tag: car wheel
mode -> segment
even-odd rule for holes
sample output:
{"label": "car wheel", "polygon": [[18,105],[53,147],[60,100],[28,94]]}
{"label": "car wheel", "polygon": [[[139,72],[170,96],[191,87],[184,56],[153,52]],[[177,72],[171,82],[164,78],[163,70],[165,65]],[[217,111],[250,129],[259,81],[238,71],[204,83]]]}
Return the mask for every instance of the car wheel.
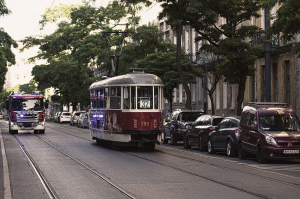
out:
{"label": "car wheel", "polygon": [[228,140],[226,146],[226,152],[228,157],[232,157],[236,156],[236,151],[234,149],[233,144],[231,140]]}
{"label": "car wheel", "polygon": [[246,159],[247,157],[247,155],[242,146],[240,144],[238,151],[239,160],[240,159]]}
{"label": "car wheel", "polygon": [[211,154],[215,153],[214,148],[213,150],[213,146],[211,142],[211,139],[209,139],[208,142],[208,153]]}
{"label": "car wheel", "polygon": [[177,145],[177,141],[176,138],[175,138],[173,133],[171,133],[171,143],[173,146]]}
{"label": "car wheel", "polygon": [[268,162],[267,161],[264,157],[264,155],[263,151],[261,147],[259,147],[257,157],[257,161],[261,164]]}
{"label": "car wheel", "polygon": [[199,152],[200,151],[204,151],[204,146],[203,145],[201,136],[199,136],[198,141]]}
{"label": "car wheel", "polygon": [[190,149],[191,147],[188,143],[188,138],[185,134],[184,139],[184,148],[186,149]]}

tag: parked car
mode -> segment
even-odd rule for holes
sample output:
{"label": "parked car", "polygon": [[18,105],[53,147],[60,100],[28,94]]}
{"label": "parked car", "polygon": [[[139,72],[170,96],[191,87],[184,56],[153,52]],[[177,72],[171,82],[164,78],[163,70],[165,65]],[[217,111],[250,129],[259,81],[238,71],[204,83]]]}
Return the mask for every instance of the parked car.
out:
{"label": "parked car", "polygon": [[207,145],[208,149],[208,153],[213,154],[211,153],[220,152],[226,152],[227,156],[232,157],[237,156],[238,146],[237,148],[238,143],[239,129],[239,124],[240,120],[234,117],[225,117],[219,124],[209,135]]}
{"label": "parked car", "polygon": [[56,112],[54,116],[54,120],[56,124],[57,123],[59,122],[60,113],[62,112]]}
{"label": "parked car", "polygon": [[90,124],[89,117],[88,118],[88,113],[81,113],[77,121],[77,124],[78,128],[89,128]]}
{"label": "parked car", "polygon": [[62,124],[64,122],[70,122],[71,114],[68,112],[61,112],[60,116],[59,117],[59,123]]}
{"label": "parked car", "polygon": [[185,131],[184,138],[184,148],[191,148],[191,146],[198,146],[200,151],[204,151],[207,150],[207,146],[209,134],[211,133],[224,118],[223,116],[201,115],[203,116],[198,117],[191,125],[189,129]]}
{"label": "parked car", "polygon": [[269,159],[291,159],[300,158],[300,129],[299,118],[291,107],[283,103],[275,103],[258,102],[254,103],[250,103],[243,108],[239,129],[239,147],[238,154],[240,159],[244,159],[248,157],[248,154],[255,154],[259,163],[264,163]]}
{"label": "parked car", "polygon": [[70,125],[74,126],[76,124],[77,126],[77,119],[78,119],[80,114],[82,113],[86,113],[83,111],[74,111],[71,116],[70,119]]}
{"label": "parked car", "polygon": [[183,141],[183,137],[184,133],[188,128],[189,125],[196,120],[199,116],[203,114],[205,112],[202,110],[180,110],[182,111],[177,111],[175,112],[171,121],[169,125],[169,131],[165,131],[164,138],[164,140],[171,140],[171,144],[174,145],[176,145],[178,141]]}

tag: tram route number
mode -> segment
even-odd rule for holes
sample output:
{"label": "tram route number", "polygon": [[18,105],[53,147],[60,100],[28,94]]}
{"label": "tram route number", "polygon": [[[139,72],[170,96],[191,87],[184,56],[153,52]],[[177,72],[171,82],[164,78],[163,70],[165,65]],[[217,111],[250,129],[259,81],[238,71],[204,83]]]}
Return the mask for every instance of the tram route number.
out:
{"label": "tram route number", "polygon": [[149,126],[150,125],[149,122],[141,122],[141,125],[144,126]]}
{"label": "tram route number", "polygon": [[140,108],[150,108],[150,99],[149,98],[147,99],[140,99]]}

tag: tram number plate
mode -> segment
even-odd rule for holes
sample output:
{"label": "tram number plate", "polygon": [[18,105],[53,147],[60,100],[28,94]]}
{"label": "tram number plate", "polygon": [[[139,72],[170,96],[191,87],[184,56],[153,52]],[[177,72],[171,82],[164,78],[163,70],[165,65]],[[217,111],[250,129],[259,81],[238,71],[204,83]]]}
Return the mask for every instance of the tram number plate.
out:
{"label": "tram number plate", "polygon": [[150,99],[140,99],[140,108],[150,108]]}
{"label": "tram number plate", "polygon": [[283,153],[286,154],[299,154],[299,150],[283,150]]}

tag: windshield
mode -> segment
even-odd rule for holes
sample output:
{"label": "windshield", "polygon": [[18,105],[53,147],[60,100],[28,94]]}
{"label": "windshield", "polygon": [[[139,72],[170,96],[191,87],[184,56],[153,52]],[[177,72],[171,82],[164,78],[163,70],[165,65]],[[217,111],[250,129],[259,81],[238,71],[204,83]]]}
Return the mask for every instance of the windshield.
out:
{"label": "windshield", "polygon": [[262,115],[264,116],[260,116],[259,123],[260,121],[260,128],[261,130],[270,131],[300,131],[300,127],[299,122],[295,116],[289,115]]}
{"label": "windshield", "polygon": [[41,98],[30,98],[25,99],[12,99],[12,102],[11,107],[13,111],[31,110],[38,111],[43,110],[43,99]]}

